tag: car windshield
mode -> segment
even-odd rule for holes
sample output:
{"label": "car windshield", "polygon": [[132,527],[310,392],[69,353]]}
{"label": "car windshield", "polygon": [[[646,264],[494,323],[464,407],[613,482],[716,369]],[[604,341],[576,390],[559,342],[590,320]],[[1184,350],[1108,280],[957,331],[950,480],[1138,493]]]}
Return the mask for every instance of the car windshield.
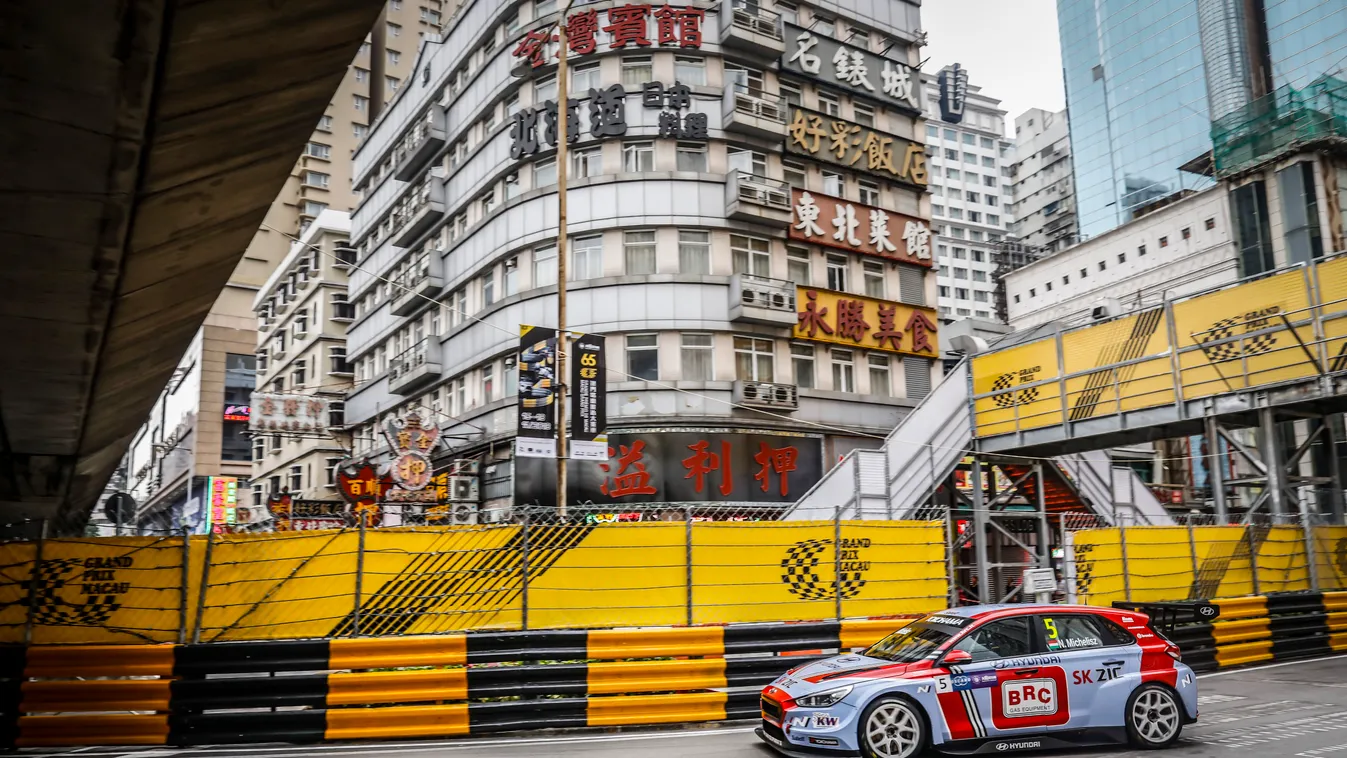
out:
{"label": "car windshield", "polygon": [[958,631],[956,627],[926,623],[924,619],[913,623],[895,632],[877,643],[864,652],[865,656],[898,662],[914,662],[925,658],[953,636]]}

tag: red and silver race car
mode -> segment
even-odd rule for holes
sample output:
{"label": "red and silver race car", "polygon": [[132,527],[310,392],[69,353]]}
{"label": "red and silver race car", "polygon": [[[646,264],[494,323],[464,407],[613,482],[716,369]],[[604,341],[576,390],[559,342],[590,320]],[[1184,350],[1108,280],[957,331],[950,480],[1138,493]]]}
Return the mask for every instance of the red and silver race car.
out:
{"label": "red and silver race car", "polygon": [[[946,753],[975,754],[1128,742],[1144,749],[1170,746],[1198,716],[1196,676],[1180,659],[1179,650],[1144,613],[1113,608],[1060,605],[986,605],[950,609],[913,621],[861,653],[842,655],[795,668],[765,687],[761,695],[762,725],[756,733],[783,755],[863,756],[867,758],[911,758],[931,745]],[[1193,610],[1204,619],[1216,616],[1216,607],[1207,604]]]}

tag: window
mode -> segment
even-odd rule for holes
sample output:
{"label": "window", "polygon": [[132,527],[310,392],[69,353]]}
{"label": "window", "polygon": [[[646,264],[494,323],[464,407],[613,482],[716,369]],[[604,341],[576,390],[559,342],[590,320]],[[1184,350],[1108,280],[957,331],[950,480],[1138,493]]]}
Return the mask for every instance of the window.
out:
{"label": "window", "polygon": [[968,202],[972,203],[976,203],[980,202],[980,197],[979,193],[971,191],[965,191],[965,198]]}
{"label": "window", "polygon": [[394,77],[390,76],[386,76],[386,83],[388,88],[390,92],[396,92],[400,84],[400,80]]}
{"label": "window", "polygon": [[990,206],[994,208],[998,207],[1000,202],[999,197],[991,195],[985,195],[985,203]]}
{"label": "window", "polygon": [[995,160],[991,157],[983,156],[981,160],[982,166],[986,168],[995,168]]}
{"label": "window", "polygon": [[1049,281],[1045,283],[1045,292],[1049,292],[1053,290],[1053,282]]}
{"label": "window", "polygon": [[259,435],[252,438],[251,446],[252,458],[253,461],[260,461],[264,459],[266,452],[266,440],[264,436]]}
{"label": "window", "polygon": [[981,147],[985,149],[994,149],[994,142],[991,138],[985,137],[981,137]]}
{"label": "window", "polygon": [[708,231],[679,230],[679,272],[685,274],[710,275],[710,235]]}
{"label": "window", "polygon": [[982,219],[982,216],[981,212],[969,210],[968,213],[968,221],[975,223],[981,223]]}
{"label": "window", "polygon": [[303,177],[303,184],[324,189],[328,188],[330,180],[329,174],[313,171],[305,171]]}
{"label": "window", "polygon": [[626,336],[627,371],[629,379],[648,380],[658,380],[657,334],[635,334]]}
{"label": "window", "polygon": [[1016,303],[1020,303],[1021,301],[1021,297],[1019,294],[1015,294],[1014,297],[1014,302]]}
{"label": "window", "polygon": [[931,124],[927,124],[926,130],[929,138],[938,138],[940,132],[939,128]]}
{"label": "window", "polygon": [[882,397],[888,397],[892,394],[891,385],[890,358],[886,355],[875,353],[870,353],[867,359],[869,374],[870,389],[869,394]]}
{"label": "window", "polygon": [[1168,247],[1168,240],[1167,236],[1162,236],[1159,240],[1159,247],[1164,248]]}
{"label": "window", "polygon": [[557,8],[557,0],[535,0],[534,5],[534,19],[556,12]]}
{"label": "window", "polygon": [[984,186],[991,187],[996,187],[998,183],[996,176],[983,176],[982,178]]}
{"label": "window", "polygon": [[297,360],[292,364],[291,379],[291,389],[298,390],[304,387],[307,383],[307,366],[305,360]]}
{"label": "window", "polygon": [[973,164],[977,164],[977,156],[970,153],[965,152],[962,154],[963,162]]}
{"label": "window", "polygon": [[843,178],[840,174],[826,170],[822,170],[821,173],[823,180],[823,192],[830,195],[839,196],[843,195]]}
{"label": "window", "polygon": [[964,268],[958,267],[953,268],[953,278],[958,279],[968,279],[968,270]]}
{"label": "window", "polygon": [[830,116],[836,117],[840,117],[840,102],[837,96],[830,93],[821,91],[818,96],[819,106],[819,110]]}
{"label": "window", "polygon": [[688,381],[710,381],[713,376],[713,335],[702,333],[686,333],[681,335],[681,352],[680,359],[682,375],[682,379]]}
{"label": "window", "polygon": [[493,364],[487,363],[482,367],[480,372],[481,386],[481,400],[483,404],[491,402],[494,398],[494,385],[495,381]]}
{"label": "window", "polygon": [[935,216],[945,216],[945,208],[943,205],[933,204],[932,207],[932,214]]}
{"label": "window", "polygon": [[790,349],[794,382],[799,389],[813,389],[815,385],[815,350],[813,346],[809,345],[791,344]]}
{"label": "window", "polygon": [[654,142],[635,142],[623,144],[623,172],[628,173],[639,173],[654,171]]}
{"label": "window", "polygon": [[1118,263],[1121,264],[1126,262],[1126,253],[1118,253]]}
{"label": "window", "polygon": [[847,291],[847,278],[848,260],[846,256],[828,255],[826,259],[826,265],[827,287],[832,290],[841,291]]}
{"label": "window", "polygon": [[969,133],[962,133],[962,139],[963,143],[967,145],[974,146],[977,144],[977,136]]}
{"label": "window", "polygon": [[652,230],[647,231],[628,231],[624,233],[624,251],[625,273],[629,275],[644,275],[656,273],[656,232]]}
{"label": "window", "polygon": [[987,272],[979,270],[972,270],[972,280],[979,282],[987,282]]}
{"label": "window", "polygon": [[1029,293],[1030,298],[1036,297],[1036,288],[1030,288]]}
{"label": "window", "polygon": [[1068,285],[1070,282],[1069,275],[1065,275],[1062,277],[1062,281],[1063,285]]}
{"label": "window", "polygon": [[1271,239],[1270,217],[1264,181],[1254,181],[1234,189],[1230,192],[1232,216],[1236,225],[1235,230],[1241,264],[1240,275],[1246,277],[1265,272],[1275,267],[1275,261]]}
{"label": "window", "polygon": [[855,392],[855,382],[853,358],[852,350],[831,349],[831,355],[833,390],[840,392]]}
{"label": "window", "polygon": [[699,57],[675,56],[674,69],[675,81],[684,85],[697,86],[706,84],[706,68],[704,59]]}
{"label": "window", "polygon": [[806,170],[803,165],[786,160],[782,161],[783,178],[786,183],[795,187],[804,188],[806,185]]}
{"label": "window", "polygon": [[481,209],[483,218],[489,217],[494,209],[495,199],[494,190],[486,193],[480,199]]}
{"label": "window", "polygon": [[959,159],[959,151],[956,149],[944,148],[944,157],[949,160],[958,161]]}
{"label": "window", "polygon": [[990,225],[999,226],[1001,222],[1000,216],[997,214],[988,214],[986,218],[986,223]]}
{"label": "window", "polygon": [[954,290],[954,295],[956,299],[961,299],[965,300],[969,298],[969,290],[965,288],[957,288],[957,286]]}
{"label": "window", "polygon": [[489,306],[495,303],[495,270],[493,266],[487,270],[482,276],[482,286],[483,306]]}
{"label": "window", "polygon": [[510,297],[518,292],[518,263],[517,258],[510,258],[505,261],[504,265],[503,288],[502,297]]}
{"label": "window", "polygon": [[960,180],[960,173],[958,170],[951,168],[946,168],[946,174],[947,178],[956,180]]}
{"label": "window", "polygon": [[875,123],[874,114],[874,110],[869,106],[857,103],[853,107],[853,122],[867,126],[873,127]]}
{"label": "window", "polygon": [[600,174],[602,167],[602,158],[600,148],[593,148],[579,149],[570,153],[571,157],[570,178],[575,179],[592,177]]}
{"label": "window", "polygon": [[305,152],[308,156],[325,159],[329,159],[331,149],[329,145],[318,143],[311,142],[307,143]]}
{"label": "window", "polygon": [[734,273],[745,274],[760,277],[771,277],[770,241],[766,239],[752,236],[732,234],[730,238],[730,243],[732,255],[732,265]]}
{"label": "window", "polygon": [[599,62],[594,62],[574,66],[571,70],[571,82],[569,95],[586,94],[590,88],[599,88],[601,80]]}
{"label": "window", "polygon": [[1106,261],[1098,261],[1098,270],[1102,271],[1106,270],[1107,266]]}
{"label": "window", "polygon": [[504,181],[504,194],[506,201],[508,201],[519,196],[520,191],[518,172],[507,175]]}
{"label": "window", "polygon": [[353,135],[357,141],[363,140],[368,133],[368,127],[365,125],[353,123]]}
{"label": "window", "polygon": [[799,107],[803,105],[801,91],[796,85],[781,82],[779,88],[780,92],[780,96],[785,103]]}
{"label": "window", "polygon": [[534,89],[534,104],[539,105],[547,101],[555,100],[557,96],[557,85],[555,75],[549,75],[535,80]]}
{"label": "window", "polygon": [[1181,237],[1184,241],[1190,239],[1191,235],[1191,228],[1186,227],[1181,230]]}
{"label": "window", "polygon": [[727,147],[727,166],[730,172],[736,171],[743,172],[759,176],[766,176],[767,172],[766,155],[760,152],[730,147]]}
{"label": "window", "polygon": [[602,276],[602,235],[592,235],[571,240],[571,256],[569,268],[570,278],[574,280],[582,280],[598,278]]}
{"label": "window", "polygon": [[976,663],[1003,658],[1027,655],[1033,651],[1032,639],[1030,627],[1030,617],[1020,616],[989,623],[963,638],[953,649],[971,653],[973,660],[969,663]]}
{"label": "window", "polygon": [[387,57],[389,65],[396,66],[400,64],[400,52],[392,50],[387,50]]}
{"label": "window", "polygon": [[859,199],[862,204],[876,206],[880,206],[880,189],[878,184],[867,180],[858,180],[859,192]]}
{"label": "window", "polygon": [[863,267],[864,291],[867,296],[883,299],[885,296],[885,284],[884,267],[881,263],[871,262],[864,262]]}
{"label": "window", "polygon": [[978,262],[985,262],[986,257],[986,253],[982,250],[977,250],[975,249],[971,251],[971,260]]}
{"label": "window", "polygon": [[289,467],[288,486],[288,490],[293,493],[299,493],[303,488],[303,467],[300,465],[293,465]]}
{"label": "window", "polygon": [[1086,614],[1056,614],[1036,617],[1042,626],[1044,640],[1049,652],[1063,652],[1108,646],[1125,645],[1133,642],[1132,637],[1123,630],[1111,624],[1105,626],[1102,619]]}
{"label": "window", "polygon": [[517,113],[519,109],[519,98],[517,94],[513,94],[505,102],[505,114],[508,119]]}
{"label": "window", "polygon": [[955,130],[949,129],[944,129],[944,139],[957,142],[958,140],[958,134]]}
{"label": "window", "polygon": [[973,299],[977,302],[989,302],[988,293],[985,291],[977,290],[973,292],[974,297]]}
{"label": "window", "polygon": [[621,82],[626,88],[639,90],[643,84],[653,80],[653,73],[652,58],[648,56],[640,56],[638,57],[624,57],[621,62]]}
{"label": "window", "polygon": [[1213,230],[1215,227],[1215,221],[1214,217],[1205,220],[1204,225],[1204,230]]}
{"label": "window", "polygon": [[555,158],[549,158],[535,162],[533,170],[534,176],[533,184],[534,188],[538,188],[556,184],[557,180],[557,175]]}
{"label": "window", "polygon": [[676,170],[689,172],[706,173],[708,169],[707,148],[704,143],[678,143],[676,147]]}
{"label": "window", "polygon": [[355,81],[358,83],[364,83],[368,81],[369,75],[369,70],[355,66]]}
{"label": "window", "polygon": [[322,132],[331,133],[332,129],[332,117],[329,115],[323,115],[320,119],[317,130]]}
{"label": "window", "polygon": [[758,381],[769,382],[774,381],[774,342],[770,339],[735,336],[734,341],[736,368],[736,378],[742,381]]}
{"label": "window", "polygon": [[809,286],[811,282],[810,270],[811,270],[810,258],[808,249],[793,247],[787,247],[787,278],[798,285]]}
{"label": "window", "polygon": [[557,262],[557,245],[554,244],[535,249],[533,255],[533,287],[542,287],[556,284],[558,275]]}
{"label": "window", "polygon": [[328,207],[326,203],[317,202],[317,201],[306,200],[303,205],[302,212],[303,215],[316,216]]}

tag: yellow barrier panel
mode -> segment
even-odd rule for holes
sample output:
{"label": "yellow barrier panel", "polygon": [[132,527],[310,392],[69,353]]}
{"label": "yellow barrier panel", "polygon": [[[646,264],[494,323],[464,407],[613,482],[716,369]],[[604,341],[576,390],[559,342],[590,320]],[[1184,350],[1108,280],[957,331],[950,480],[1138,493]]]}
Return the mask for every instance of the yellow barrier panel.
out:
{"label": "yellow barrier panel", "polygon": [[587,635],[587,657],[591,659],[606,660],[684,655],[691,656],[723,656],[723,627],[714,626],[655,629],[590,630]]}
{"label": "yellow barrier panel", "polygon": [[331,667],[336,670],[347,669],[365,669],[399,667],[463,665],[467,663],[467,648],[465,635],[449,635],[441,637],[428,637],[333,639],[330,643],[329,653]]}
{"label": "yellow barrier panel", "polygon": [[169,709],[170,693],[170,680],[45,681],[23,681],[20,713],[123,711],[165,711]]}
{"label": "yellow barrier panel", "polygon": [[1212,636],[1218,646],[1268,639],[1270,635],[1269,620],[1265,617],[1258,618],[1247,618],[1230,621],[1218,621],[1212,625]]}
{"label": "yellow barrier panel", "polygon": [[[1267,613],[1266,596],[1254,596],[1220,600],[1216,603],[1220,610],[1221,624],[1240,619],[1265,620]],[[1229,627],[1233,629],[1240,629],[1244,627]]]}
{"label": "yellow barrier panel", "polygon": [[726,687],[725,670],[726,661],[722,658],[705,659],[592,663],[587,666],[587,681],[588,693],[592,695],[616,694],[649,691],[668,691],[719,688]]}
{"label": "yellow barrier panel", "polygon": [[327,679],[327,704],[333,706],[417,702],[466,699],[468,693],[466,668],[455,669],[353,673],[331,673]]}
{"label": "yellow barrier panel", "polygon": [[727,695],[721,692],[683,694],[594,697],[588,699],[588,725],[593,726],[608,726],[634,724],[681,723],[685,722],[722,720],[726,719],[725,706]]}
{"label": "yellow barrier panel", "polygon": [[686,623],[687,528],[684,522],[630,524],[605,527],[550,527],[581,538],[577,546],[558,555],[546,571],[529,582],[529,624],[540,628],[557,627],[652,626]]}
{"label": "yellow barrier panel", "polygon": [[468,704],[451,705],[390,707],[374,708],[340,708],[327,710],[325,738],[329,740],[345,740],[379,738],[431,737],[465,735],[469,733]]}
{"label": "yellow barrier panel", "polygon": [[1271,645],[1271,640],[1250,642],[1217,648],[1216,659],[1221,668],[1263,661],[1272,660]]}
{"label": "yellow barrier panel", "polygon": [[997,393],[975,401],[976,427],[979,436],[989,436],[1061,423],[1060,387],[1054,382],[1035,386],[1024,386],[1055,379],[1059,377],[1055,337],[973,357],[972,364],[974,396]]}
{"label": "yellow barrier panel", "polygon": [[886,637],[911,622],[914,618],[896,618],[894,619],[844,619],[841,624],[840,642],[843,649],[866,648]]}
{"label": "yellow barrier panel", "polygon": [[27,649],[25,674],[30,677],[47,678],[161,676],[172,676],[174,661],[174,647],[169,645],[131,646],[92,645],[88,646],[32,646]]}
{"label": "yellow barrier panel", "polygon": [[169,731],[167,715],[99,715],[82,714],[73,716],[23,716],[18,719],[19,735],[15,744],[20,747],[69,746],[80,745],[165,745]]}
{"label": "yellow barrier panel", "polygon": [[1079,374],[1066,381],[1068,420],[1078,421],[1118,412],[1174,403],[1172,368],[1168,354],[1169,344],[1163,309],[1157,308],[1102,324],[1065,333],[1062,339],[1062,352],[1066,375]]}

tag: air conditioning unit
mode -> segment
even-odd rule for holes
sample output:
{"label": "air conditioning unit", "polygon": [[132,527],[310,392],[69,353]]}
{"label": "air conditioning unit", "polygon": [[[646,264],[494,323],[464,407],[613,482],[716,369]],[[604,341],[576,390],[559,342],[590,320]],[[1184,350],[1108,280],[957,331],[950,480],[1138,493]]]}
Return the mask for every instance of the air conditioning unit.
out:
{"label": "air conditioning unit", "polygon": [[479,482],[476,477],[468,476],[450,476],[448,480],[448,498],[450,502],[459,503],[477,503],[480,498]]}
{"label": "air conditioning unit", "polygon": [[478,475],[480,470],[480,462],[475,459],[456,459],[451,462],[448,472],[449,476],[453,477],[462,476],[474,477]]}
{"label": "air conditioning unit", "polygon": [[1122,315],[1122,307],[1120,301],[1115,298],[1106,298],[1096,302],[1091,309],[1091,319],[1095,321],[1101,321],[1113,318]]}
{"label": "air conditioning unit", "polygon": [[790,208],[790,202],[787,194],[783,192],[774,190],[769,190],[764,193],[765,197],[765,204],[783,208]]}
{"label": "air conditioning unit", "polygon": [[745,306],[785,311],[794,311],[794,304],[792,294],[781,290],[773,289],[753,289],[746,278],[741,293],[741,301]]}
{"label": "air conditioning unit", "polygon": [[457,525],[474,525],[478,523],[478,511],[475,505],[464,503],[458,503],[451,506],[448,520],[450,524]]}
{"label": "air conditioning unit", "polygon": [[734,386],[734,401],[745,406],[785,410],[798,410],[798,388],[792,384],[749,381],[737,381]]}

